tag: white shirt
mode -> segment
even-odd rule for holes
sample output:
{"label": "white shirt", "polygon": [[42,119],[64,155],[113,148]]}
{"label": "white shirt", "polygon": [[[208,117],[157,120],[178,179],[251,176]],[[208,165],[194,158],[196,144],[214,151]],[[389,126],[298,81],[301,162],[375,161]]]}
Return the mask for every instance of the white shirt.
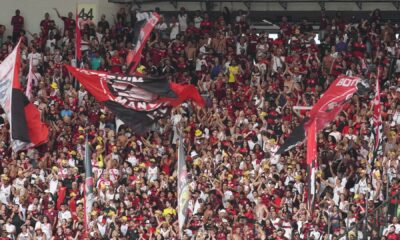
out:
{"label": "white shirt", "polygon": [[187,15],[185,12],[182,16],[179,12],[178,14],[178,19],[180,28],[180,32],[181,31],[183,32],[186,31],[187,27]]}
{"label": "white shirt", "polygon": [[158,173],[159,171],[157,166],[153,167],[150,166],[147,171],[147,177],[149,181],[156,181],[158,178]]}
{"label": "white shirt", "polygon": [[164,22],[162,23],[158,23],[155,27],[155,29],[161,31],[165,31],[168,27],[166,23]]}
{"label": "white shirt", "polygon": [[393,120],[395,124],[400,124],[400,111],[396,111],[393,116]]}
{"label": "white shirt", "polygon": [[170,33],[170,38],[171,40],[176,39],[177,34],[179,34],[179,23],[177,22],[173,23],[170,23],[171,32]]}
{"label": "white shirt", "polygon": [[[5,229],[7,233],[15,233],[16,229],[15,225],[6,223],[4,226],[5,226]],[[12,238],[12,235],[8,235],[8,236]]]}
{"label": "white shirt", "polygon": [[200,25],[203,20],[204,19],[200,16],[198,16],[194,18],[194,26],[199,29],[200,29]]}
{"label": "white shirt", "polygon": [[138,163],[138,159],[133,155],[131,156],[129,156],[127,160],[127,162],[129,162],[132,166],[136,166]]}
{"label": "white shirt", "polygon": [[244,42],[243,45],[238,42],[237,41],[236,48],[236,54],[239,55],[240,55],[242,50],[244,50],[244,53],[247,53],[247,42]]}
{"label": "white shirt", "polygon": [[84,98],[87,94],[87,93],[88,92],[84,91],[79,90],[78,93],[78,102],[79,106],[81,106],[82,102]]}
{"label": "white shirt", "polygon": [[58,180],[53,178],[50,181],[49,185],[49,189],[50,193],[54,195],[57,192]]}
{"label": "white shirt", "polygon": [[127,224],[123,224],[122,226],[121,224],[120,230],[123,236],[126,236],[128,228],[129,225]]}
{"label": "white shirt", "polygon": [[104,237],[107,229],[107,224],[103,224],[105,225],[98,223],[97,226],[101,236]]}
{"label": "white shirt", "polygon": [[335,131],[330,133],[329,134],[329,135],[334,137],[335,138],[337,142],[341,140],[341,133],[339,131]]}
{"label": "white shirt", "polygon": [[24,188],[25,178],[20,179],[20,177],[19,177],[15,179],[13,185],[15,188],[19,190]]}
{"label": "white shirt", "polygon": [[36,52],[37,53],[30,53],[28,54],[28,58],[29,60],[32,56],[32,64],[33,66],[37,66],[41,60],[42,59],[42,55],[40,53]]}
{"label": "white shirt", "polygon": [[282,68],[284,60],[284,57],[280,56],[282,57],[274,56],[273,54],[273,68],[272,66],[273,72],[277,72],[278,67],[279,68]]}
{"label": "white shirt", "polygon": [[52,227],[50,223],[44,224],[44,222],[41,226],[42,231],[45,233],[47,239],[51,239],[52,235]]}
{"label": "white shirt", "polygon": [[65,220],[63,219],[67,220],[72,218],[71,212],[68,210],[64,211],[65,212],[61,211],[60,211],[58,216],[63,220]]}
{"label": "white shirt", "polygon": [[49,48],[50,49],[50,53],[53,54],[55,49],[56,39],[53,38],[51,41],[51,39],[47,39],[46,44],[46,48]]}
{"label": "white shirt", "polygon": [[1,185],[0,190],[0,202],[5,205],[9,205],[8,204],[10,200],[9,198],[11,191],[11,186],[10,183],[7,187],[3,185]]}

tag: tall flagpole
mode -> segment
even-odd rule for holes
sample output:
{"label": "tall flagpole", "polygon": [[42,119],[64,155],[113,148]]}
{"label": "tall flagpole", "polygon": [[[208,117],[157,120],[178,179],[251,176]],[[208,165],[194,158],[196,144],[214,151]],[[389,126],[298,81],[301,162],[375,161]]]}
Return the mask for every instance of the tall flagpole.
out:
{"label": "tall flagpole", "polygon": [[187,174],[186,159],[184,149],[184,143],[183,134],[181,128],[178,128],[179,137],[178,148],[178,167],[177,171],[178,199],[178,217],[179,233],[180,239],[183,239],[183,230],[186,220],[186,213],[190,194],[189,189]]}
{"label": "tall flagpole", "polygon": [[[78,68],[82,67],[80,66],[81,64],[81,36],[79,18],[79,10],[78,3],[76,3],[76,14],[75,19],[76,17],[75,24],[75,53],[76,67]],[[74,84],[74,86],[77,90],[79,87],[79,82],[75,79]]]}
{"label": "tall flagpole", "polygon": [[86,132],[85,145],[85,149],[84,164],[85,172],[84,193],[84,216],[85,238],[89,238],[90,231],[89,226],[92,208],[93,202],[93,189],[94,181],[92,169],[91,156],[90,145],[89,147],[88,136]]}

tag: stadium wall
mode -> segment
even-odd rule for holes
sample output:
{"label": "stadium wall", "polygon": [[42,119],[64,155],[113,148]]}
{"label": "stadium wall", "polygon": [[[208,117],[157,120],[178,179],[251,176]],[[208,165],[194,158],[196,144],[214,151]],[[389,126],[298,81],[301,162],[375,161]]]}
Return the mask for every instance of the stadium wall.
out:
{"label": "stadium wall", "polygon": [[12,30],[11,19],[15,14],[15,10],[19,9],[25,20],[25,29],[27,29],[34,33],[40,32],[40,21],[44,19],[44,15],[47,11],[53,20],[55,20],[56,24],[61,27],[63,26],[62,20],[58,18],[53,8],[57,8],[62,16],[67,16],[68,12],[73,12],[75,19],[76,5],[83,3],[95,7],[99,19],[101,14],[104,13],[108,21],[112,22],[113,20],[112,14],[116,14],[119,8],[124,5],[120,4],[110,3],[106,0],[86,0],[82,1],[72,0],[0,0],[0,24],[5,25],[7,29],[6,34],[11,35]]}
{"label": "stadium wall", "polygon": [[[396,11],[395,5],[390,2],[379,2],[381,3],[374,2],[366,3],[362,1],[361,8],[353,1],[345,2],[338,2],[322,1],[325,5],[325,9],[328,11],[371,11],[377,8],[381,9],[383,11]],[[174,11],[179,10],[179,8],[183,6],[189,11],[200,10],[206,10],[205,1],[193,2],[177,2],[177,7],[176,9],[172,3],[163,1],[165,2],[151,3],[145,3],[141,5],[141,10],[152,10],[156,7],[158,7],[163,11]],[[320,11],[321,8],[317,1],[313,2],[306,2],[302,3],[288,2],[286,11]],[[280,11],[284,10],[277,0],[275,3],[251,3],[250,6],[251,11]],[[221,11],[224,7],[228,7],[231,11],[240,10],[246,10],[247,6],[241,2],[226,2],[222,3],[218,2],[213,2],[213,11]]]}

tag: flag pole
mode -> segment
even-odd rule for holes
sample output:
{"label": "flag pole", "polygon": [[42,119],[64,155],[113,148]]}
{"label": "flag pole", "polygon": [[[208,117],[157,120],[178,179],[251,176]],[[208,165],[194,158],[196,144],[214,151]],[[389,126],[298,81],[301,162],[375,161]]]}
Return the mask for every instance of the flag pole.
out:
{"label": "flag pole", "polygon": [[183,231],[186,220],[186,216],[187,206],[189,199],[189,195],[190,195],[188,183],[187,174],[186,160],[185,158],[183,132],[182,125],[179,124],[177,127],[178,137],[179,135],[178,148],[178,158],[177,175],[177,179],[178,207],[177,205],[178,211],[178,223],[179,233],[180,239],[183,239]]}
{"label": "flag pole", "polygon": [[92,169],[91,156],[90,148],[88,138],[88,134],[86,131],[85,144],[85,148],[84,165],[85,171],[84,192],[84,223],[85,235],[84,233],[85,238],[89,239],[89,224],[91,215],[93,200],[93,186],[94,182]]}
{"label": "flag pole", "polygon": [[[75,54],[76,66],[77,68],[81,68],[81,35],[80,31],[79,14],[79,10],[78,3],[76,3],[75,29]],[[78,82],[75,77],[74,84],[74,86],[77,91],[79,88],[79,82]]]}

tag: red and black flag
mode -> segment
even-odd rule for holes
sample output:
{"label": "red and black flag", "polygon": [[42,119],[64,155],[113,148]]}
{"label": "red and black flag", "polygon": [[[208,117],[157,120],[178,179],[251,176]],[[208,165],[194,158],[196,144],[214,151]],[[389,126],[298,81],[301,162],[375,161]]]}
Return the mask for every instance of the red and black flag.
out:
{"label": "red and black flag", "polygon": [[370,161],[371,161],[378,156],[381,156],[383,153],[382,145],[383,137],[383,128],[381,110],[380,89],[380,85],[378,77],[376,80],[375,87],[375,96],[373,101],[372,102],[373,118],[371,118],[372,131],[371,132],[370,139],[370,143],[372,151]]}
{"label": "red and black flag", "polygon": [[313,107],[310,112],[308,120],[296,128],[288,138],[291,143],[284,143],[277,152],[279,153],[283,153],[303,142],[305,137],[305,131],[313,124],[315,124],[315,131],[317,133],[325,127],[329,122],[333,121],[342,110],[350,101],[354,93],[363,94],[368,90],[369,86],[363,81],[360,78],[356,77],[339,76],[329,87]]}
{"label": "red and black flag", "polygon": [[126,62],[128,67],[128,74],[131,75],[135,72],[136,68],[140,62],[141,58],[141,54],[144,47],[153,29],[157,23],[159,21],[160,17],[157,13],[153,12],[145,12],[143,13],[137,13],[136,15],[137,21],[134,27],[134,34],[132,42],[134,44],[134,48],[128,54],[126,58]]}
{"label": "red and black flag", "polygon": [[111,74],[103,72],[76,68],[66,65],[67,70],[95,97],[97,101],[101,102],[108,108],[117,115],[117,117],[133,130],[138,133],[145,132],[155,122],[169,113],[171,108],[187,100],[192,100],[201,106],[204,106],[204,101],[193,85],[181,85],[169,83],[167,79],[163,77],[154,77],[141,75],[123,76]]}
{"label": "red and black flag", "polygon": [[276,153],[277,154],[281,154],[286,152],[301,144],[305,139],[305,130],[304,123],[308,121],[308,118],[306,118],[301,124],[294,128],[292,132],[280,147]]}
{"label": "red and black flag", "polygon": [[35,147],[48,141],[48,127],[40,120],[40,113],[32,103],[28,99],[23,91],[19,81],[20,68],[21,64],[20,61],[19,42],[12,52],[0,65],[0,105],[6,114],[10,127],[10,138],[13,150],[16,152],[26,149],[30,147]]}
{"label": "red and black flag", "polygon": [[316,121],[316,130],[317,132],[323,129],[329,122],[334,120],[341,111],[350,101],[354,93],[358,91],[361,93],[365,90],[366,86],[362,83],[365,83],[358,77],[339,76],[329,87],[326,91],[313,107],[310,112],[310,120],[306,124],[306,128],[314,121]]}

